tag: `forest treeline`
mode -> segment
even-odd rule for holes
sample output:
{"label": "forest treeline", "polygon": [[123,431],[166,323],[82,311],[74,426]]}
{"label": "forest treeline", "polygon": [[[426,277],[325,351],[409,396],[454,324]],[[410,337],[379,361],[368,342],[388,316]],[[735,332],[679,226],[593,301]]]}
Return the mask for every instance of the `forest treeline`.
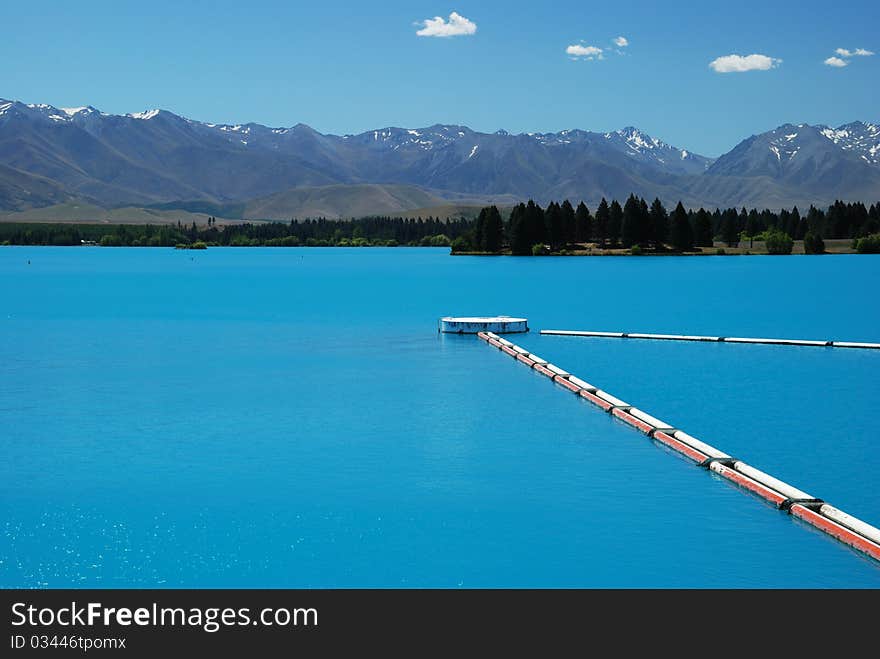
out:
{"label": "forest treeline", "polygon": [[729,208],[724,210],[686,209],[680,201],[670,212],[658,198],[649,205],[646,200],[632,195],[622,203],[603,199],[592,211],[585,203],[552,202],[543,208],[532,200],[514,206],[505,219],[495,205],[483,208],[475,220],[427,218],[369,217],[349,220],[309,219],[284,222],[237,223],[218,226],[214,217],[201,224],[120,225],[53,223],[0,223],[0,244],[39,245],[79,245],[84,243],[113,246],[216,246],[451,246],[453,253],[511,253],[515,255],[566,253],[595,247],[599,249],[626,249],[634,252],[686,252],[713,246],[717,240],[733,248],[744,242],[763,241],[770,253],[790,253],[794,240],[803,240],[806,253],[823,253],[825,239],[852,239],[855,250],[867,252],[880,251],[880,202],[872,204],[836,202],[824,210],[812,206],[803,213],[796,207],[779,211]]}
{"label": "forest treeline", "polygon": [[309,219],[280,222],[243,223],[218,226],[214,218],[209,218],[206,224],[128,225],[51,223],[0,223],[0,243],[26,245],[80,245],[84,241],[106,246],[185,246],[201,242],[209,246],[394,246],[398,245],[447,247],[456,239],[472,229],[473,221],[462,218],[447,221],[436,218],[367,217],[349,220]]}
{"label": "forest treeline", "polygon": [[770,253],[789,253],[794,240],[803,240],[807,253],[822,253],[825,239],[855,239],[853,247],[858,249],[861,240],[869,248],[876,240],[865,238],[880,232],[880,202],[867,207],[862,203],[835,202],[825,211],[812,206],[803,214],[796,207],[779,211],[748,209],[686,210],[680,201],[670,213],[658,198],[649,205],[644,199],[631,195],[622,205],[616,199],[609,202],[603,198],[593,212],[582,202],[575,207],[568,201],[549,203],[544,209],[533,201],[515,205],[505,223],[496,207],[483,208],[472,229],[453,241],[453,252],[478,252],[497,253],[508,247],[513,255],[557,253],[591,244],[601,249],[629,249],[637,253],[644,250],[686,252],[714,245],[716,240],[734,248],[744,241],[762,240]]}

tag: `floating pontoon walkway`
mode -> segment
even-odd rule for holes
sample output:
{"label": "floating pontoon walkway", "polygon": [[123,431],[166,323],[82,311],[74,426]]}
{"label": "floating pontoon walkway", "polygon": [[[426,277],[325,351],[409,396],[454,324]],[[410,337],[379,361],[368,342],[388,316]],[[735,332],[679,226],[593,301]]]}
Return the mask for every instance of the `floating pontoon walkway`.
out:
{"label": "floating pontoon walkway", "polygon": [[491,332],[479,332],[478,337],[575,394],[667,447],[676,451],[702,467],[712,471],[779,508],[875,559],[880,561],[880,530],[848,514],[813,496],[751,466],[742,461],[631,405]]}
{"label": "floating pontoon walkway", "polygon": [[791,339],[761,338],[710,336],[635,333],[571,330],[558,330],[552,329],[539,331],[544,335],[554,335],[607,338],[624,338],[658,340],[737,343],[828,347],[874,349],[880,350],[880,343],[849,342],[843,341],[826,341]]}

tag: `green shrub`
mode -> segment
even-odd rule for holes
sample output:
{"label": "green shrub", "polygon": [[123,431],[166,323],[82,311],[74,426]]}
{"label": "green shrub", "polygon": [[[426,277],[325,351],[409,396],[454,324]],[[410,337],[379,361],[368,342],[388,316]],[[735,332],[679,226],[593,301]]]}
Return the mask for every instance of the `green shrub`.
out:
{"label": "green shrub", "polygon": [[768,254],[775,255],[782,255],[791,253],[793,246],[793,240],[787,233],[777,230],[767,231],[765,243]]}
{"label": "green shrub", "polygon": [[803,241],[805,254],[821,254],[825,253],[825,245],[820,235],[807,232],[804,237]]}
{"label": "green shrub", "polygon": [[294,247],[299,245],[299,239],[295,236],[287,236],[285,237],[273,238],[265,241],[265,246],[278,247]]}
{"label": "green shrub", "polygon": [[636,244],[631,247],[630,251],[631,255],[635,256],[639,256],[643,254],[643,251],[640,245]]}
{"label": "green shrub", "polygon": [[855,240],[855,248],[858,253],[863,254],[876,254],[880,253],[880,233],[877,233]]}
{"label": "green shrub", "polygon": [[531,252],[533,256],[539,256],[546,255],[547,251],[544,244],[536,244],[532,246]]}
{"label": "green shrub", "polygon": [[250,238],[243,234],[237,234],[230,240],[229,245],[236,247],[243,247],[250,246],[251,244]]}
{"label": "green shrub", "polygon": [[451,244],[449,237],[444,234],[437,234],[439,235],[426,236],[421,239],[418,244],[424,247],[449,247]]}
{"label": "green shrub", "polygon": [[114,234],[108,234],[101,237],[100,244],[102,246],[120,246],[121,242],[118,236]]}
{"label": "green shrub", "polygon": [[726,255],[726,250],[723,248],[717,248],[716,251],[716,255]]}
{"label": "green shrub", "polygon": [[190,249],[203,250],[207,249],[207,245],[205,242],[201,241],[195,241],[190,247]]}
{"label": "green shrub", "polygon": [[472,247],[469,241],[463,236],[460,236],[451,242],[451,253],[457,253],[472,251]]}

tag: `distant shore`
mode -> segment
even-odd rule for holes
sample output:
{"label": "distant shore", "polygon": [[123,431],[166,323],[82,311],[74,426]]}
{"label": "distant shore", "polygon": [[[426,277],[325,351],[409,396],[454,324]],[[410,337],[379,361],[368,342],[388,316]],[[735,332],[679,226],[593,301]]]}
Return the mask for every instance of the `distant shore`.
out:
{"label": "distant shore", "polygon": [[[605,256],[614,257],[633,256],[652,257],[675,256],[731,256],[770,255],[763,240],[750,243],[746,241],[736,246],[730,246],[721,241],[715,241],[713,247],[704,247],[684,252],[669,250],[646,250],[633,254],[632,249],[601,247],[595,244],[579,245],[575,248],[542,254],[542,256],[591,256],[600,257]],[[858,254],[851,239],[825,239],[825,254]],[[477,252],[473,251],[453,252],[454,256],[511,256],[510,249],[499,252]],[[792,255],[805,255],[804,240],[793,241]]]}
{"label": "distant shore", "polygon": [[436,218],[409,220],[401,218],[364,218],[350,221],[316,220],[218,226],[212,217],[203,224],[122,224],[38,223],[34,222],[0,223],[0,245],[111,247],[161,247],[183,249],[209,249],[215,247],[413,247],[449,248],[451,255],[462,256],[514,255],[545,256],[721,256],[784,254],[848,254],[880,252],[880,234],[872,234],[857,238],[821,238],[809,233],[802,239],[795,239],[780,231],[768,230],[754,236],[745,235],[705,237],[702,245],[676,249],[670,242],[649,242],[646,246],[636,243],[624,248],[621,240],[557,240],[555,246],[537,239],[527,250],[505,239],[498,218],[497,235],[492,250],[475,250],[475,236],[481,235],[480,219],[443,221]]}

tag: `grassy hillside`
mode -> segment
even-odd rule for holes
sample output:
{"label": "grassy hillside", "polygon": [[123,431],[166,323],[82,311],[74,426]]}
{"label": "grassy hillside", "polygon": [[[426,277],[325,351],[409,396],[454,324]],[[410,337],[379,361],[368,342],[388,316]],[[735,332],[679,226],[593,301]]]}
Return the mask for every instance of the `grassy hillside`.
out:
{"label": "grassy hillside", "polygon": [[0,209],[25,209],[50,203],[60,203],[68,201],[72,195],[65,191],[62,186],[47,178],[21,171],[17,169],[0,164]]}
{"label": "grassy hillside", "polygon": [[415,186],[402,185],[357,184],[294,188],[246,203],[243,215],[244,219],[288,220],[294,217],[300,218],[311,217],[344,218],[359,217],[371,215],[397,215],[408,209],[442,205],[444,200]]}
{"label": "grassy hillside", "polygon": [[162,210],[131,207],[111,209],[105,209],[93,205],[77,203],[66,203],[46,207],[14,212],[0,213],[0,222],[78,223],[111,224],[175,224],[179,221],[184,224],[190,224],[194,221],[198,224],[205,224],[209,215],[179,210]]}

